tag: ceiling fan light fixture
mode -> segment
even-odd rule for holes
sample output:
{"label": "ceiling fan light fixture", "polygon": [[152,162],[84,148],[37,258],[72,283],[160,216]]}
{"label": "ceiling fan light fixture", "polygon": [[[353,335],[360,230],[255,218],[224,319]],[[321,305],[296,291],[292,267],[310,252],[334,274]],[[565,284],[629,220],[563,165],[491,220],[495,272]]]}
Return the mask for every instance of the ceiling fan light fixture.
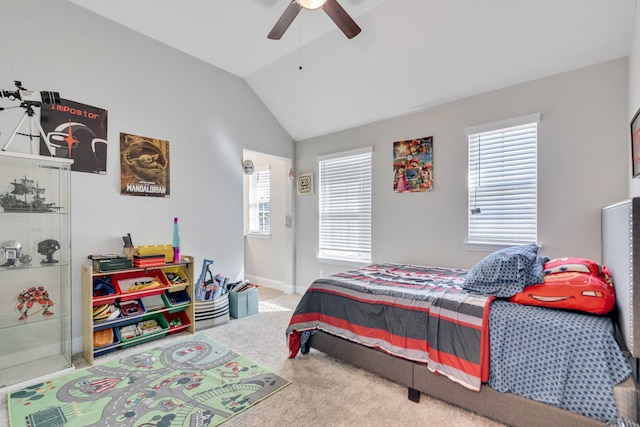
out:
{"label": "ceiling fan light fixture", "polygon": [[347,38],[351,39],[360,33],[361,29],[336,0],[290,0],[289,4],[267,37],[273,40],[279,40],[302,9],[317,9],[322,8],[329,17],[344,34]]}
{"label": "ceiling fan light fixture", "polygon": [[302,7],[306,9],[311,9],[311,10],[320,8],[321,7],[325,4],[327,0],[296,0],[297,3]]}

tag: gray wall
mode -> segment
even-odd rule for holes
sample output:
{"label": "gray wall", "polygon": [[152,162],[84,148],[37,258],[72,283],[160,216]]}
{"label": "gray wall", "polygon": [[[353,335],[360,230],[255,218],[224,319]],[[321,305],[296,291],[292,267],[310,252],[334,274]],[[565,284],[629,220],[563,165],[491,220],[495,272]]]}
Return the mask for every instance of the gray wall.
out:
{"label": "gray wall", "polygon": [[[538,234],[542,254],[552,258],[570,256],[600,259],[600,208],[627,197],[628,177],[628,60],[625,58],[442,105],[420,112],[298,142],[296,148],[297,172],[312,172],[317,175],[317,156],[369,145],[373,146],[373,207],[372,256],[374,262],[394,262],[469,268],[488,253],[467,250],[464,245],[467,229],[467,145],[464,131],[466,127],[538,112],[542,114],[538,137]],[[435,191],[428,193],[399,194],[392,191],[392,142],[425,136],[434,136],[434,159]],[[298,293],[323,272],[328,274],[345,269],[345,265],[325,264],[317,261],[318,233],[318,199],[316,195],[297,197],[296,285]]]}
{"label": "gray wall", "polygon": [[[215,260],[214,271],[233,278],[243,275],[243,176],[241,164],[243,148],[293,159],[293,141],[243,80],[91,13],[64,0],[3,1],[0,7],[0,89],[14,90],[13,80],[21,80],[28,89],[58,91],[63,98],[102,108],[108,109],[108,162],[106,175],[72,172],[72,202],[73,322],[74,352],[80,350],[81,326],[81,289],[80,266],[89,254],[121,252],[122,248],[121,236],[130,231],[135,245],[171,243],[172,217],[180,217],[183,253],[195,256],[197,273],[205,257]],[[120,131],[170,141],[171,179],[171,198],[152,198],[121,196],[119,188],[119,135]],[[19,120],[22,110],[0,111],[0,144],[4,142]],[[20,144],[16,141],[10,148],[13,152],[28,149],[28,143]],[[0,108],[18,104],[0,98]]]}

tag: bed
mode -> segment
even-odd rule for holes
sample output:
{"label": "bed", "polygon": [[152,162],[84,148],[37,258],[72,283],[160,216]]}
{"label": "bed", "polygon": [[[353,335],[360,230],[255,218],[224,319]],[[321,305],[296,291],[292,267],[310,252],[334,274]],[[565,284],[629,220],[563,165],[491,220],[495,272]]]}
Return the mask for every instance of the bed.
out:
{"label": "bed", "polygon": [[[598,315],[514,303],[494,292],[483,294],[465,289],[465,283],[476,269],[467,270],[394,264],[377,264],[315,280],[300,301],[287,330],[290,358],[314,348],[408,387],[408,398],[417,402],[422,392],[492,419],[514,426],[549,425],[577,426],[596,425],[637,419],[636,396],[636,359],[640,353],[640,333],[633,328],[634,315],[640,308],[640,296],[633,298],[640,286],[633,286],[634,281],[640,280],[640,262],[633,264],[634,252],[628,242],[640,239],[640,198],[603,208],[603,265],[610,267],[617,298],[613,315]],[[544,266],[547,259],[537,256],[537,263]]]}

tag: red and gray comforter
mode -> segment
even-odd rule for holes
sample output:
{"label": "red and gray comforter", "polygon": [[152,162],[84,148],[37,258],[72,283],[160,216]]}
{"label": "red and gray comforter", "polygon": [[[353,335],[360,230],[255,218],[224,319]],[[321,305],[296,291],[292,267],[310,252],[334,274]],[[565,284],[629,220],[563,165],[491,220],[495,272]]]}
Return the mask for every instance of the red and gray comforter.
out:
{"label": "red and gray comforter", "polygon": [[487,381],[489,374],[489,345],[488,326],[489,306],[493,297],[468,294],[461,289],[467,270],[392,264],[376,264],[363,268],[316,280],[307,290],[294,313],[287,329],[287,334],[290,358],[295,357],[300,348],[302,332],[320,330],[407,359],[425,363],[431,371],[442,374],[472,390],[479,390],[482,382]]}

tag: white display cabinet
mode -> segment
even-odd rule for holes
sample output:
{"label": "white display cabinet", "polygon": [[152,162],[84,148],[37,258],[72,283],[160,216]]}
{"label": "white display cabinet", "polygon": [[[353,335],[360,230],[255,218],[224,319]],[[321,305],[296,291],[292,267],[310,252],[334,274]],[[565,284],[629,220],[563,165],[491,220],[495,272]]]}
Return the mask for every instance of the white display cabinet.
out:
{"label": "white display cabinet", "polygon": [[41,156],[0,151],[0,289],[2,293],[0,299],[0,392],[72,369],[70,233],[70,174],[71,160]]}

